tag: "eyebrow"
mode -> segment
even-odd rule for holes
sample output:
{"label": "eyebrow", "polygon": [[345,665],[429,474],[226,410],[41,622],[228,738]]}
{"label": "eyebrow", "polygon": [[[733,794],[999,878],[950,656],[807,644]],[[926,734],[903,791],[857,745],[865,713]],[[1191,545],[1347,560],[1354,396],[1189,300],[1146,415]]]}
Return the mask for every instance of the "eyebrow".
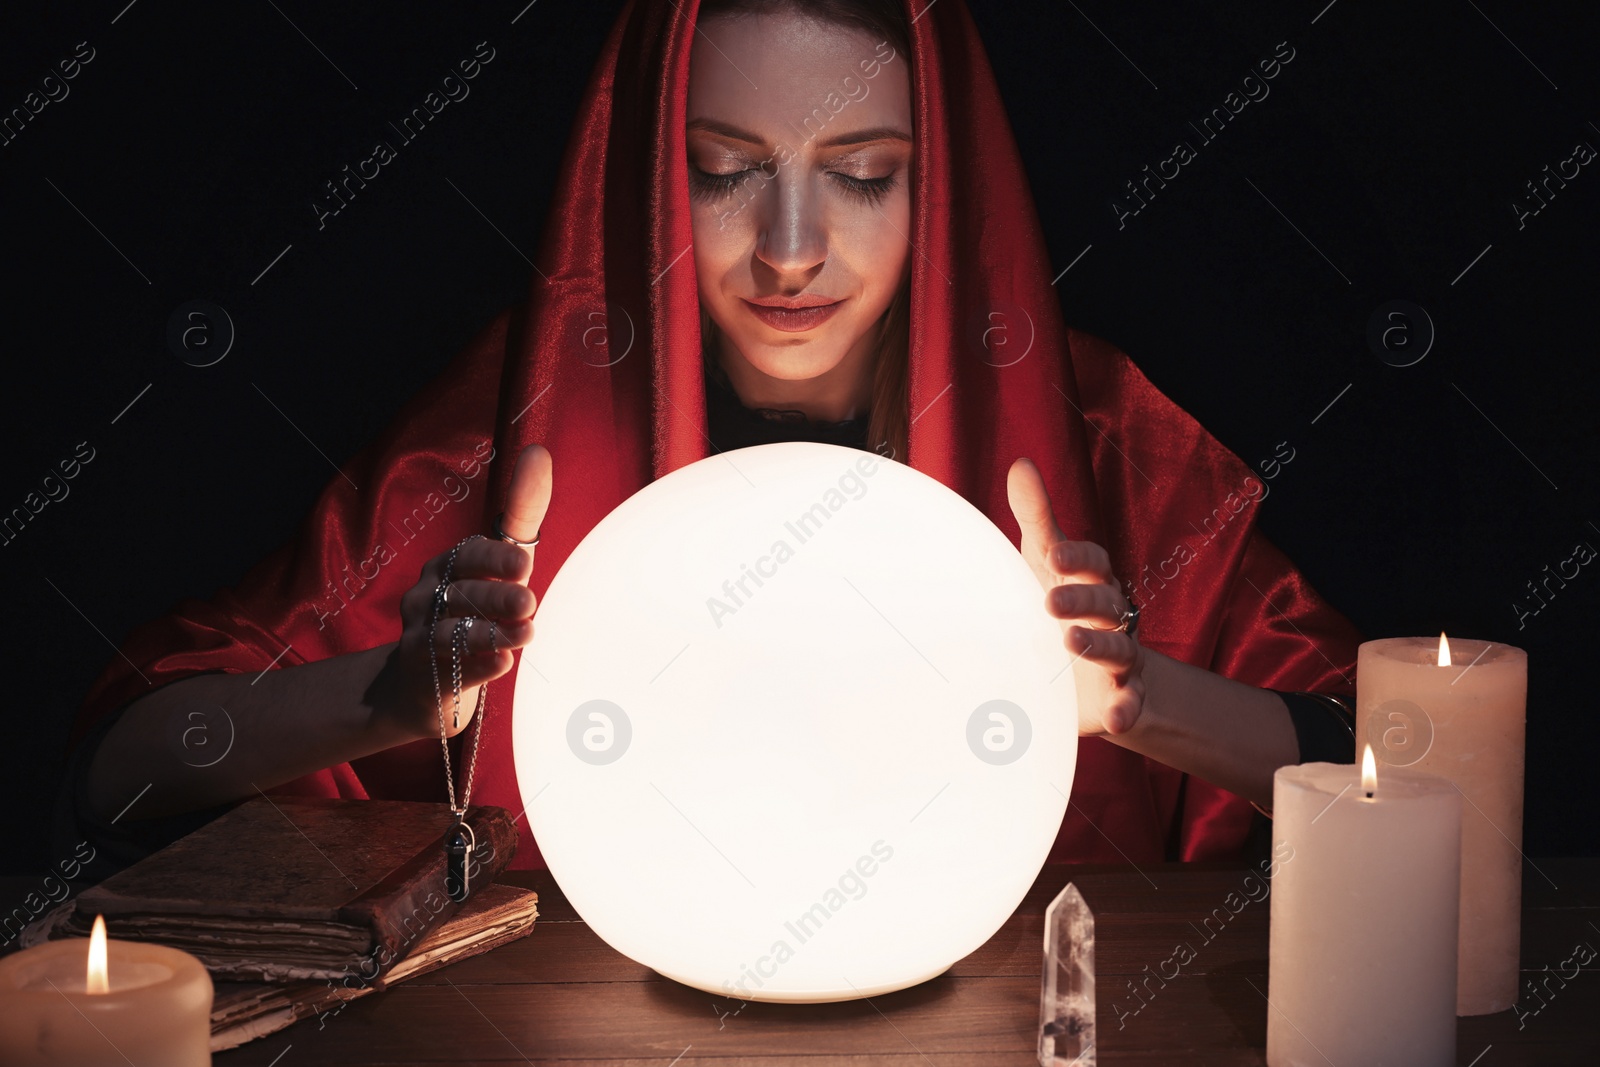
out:
{"label": "eyebrow", "polygon": [[[892,126],[877,126],[845,133],[816,142],[818,148],[828,148],[866,143],[884,140],[897,140],[912,143],[912,137],[904,131]],[[686,129],[708,132],[759,147],[769,147],[762,137],[731,124],[708,118],[701,118],[688,121]]]}

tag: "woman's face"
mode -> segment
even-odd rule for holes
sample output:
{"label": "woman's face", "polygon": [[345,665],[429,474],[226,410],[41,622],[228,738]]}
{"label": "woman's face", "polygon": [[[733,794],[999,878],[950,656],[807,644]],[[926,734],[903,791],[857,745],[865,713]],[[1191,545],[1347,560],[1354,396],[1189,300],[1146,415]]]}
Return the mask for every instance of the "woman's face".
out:
{"label": "woman's face", "polygon": [[[868,33],[782,11],[771,15],[713,18],[701,24],[692,49],[688,102],[687,142],[695,259],[700,300],[735,352],[764,376],[792,381],[815,378],[870,350],[871,333],[909,267],[912,130],[909,74],[905,55]],[[798,303],[827,306],[791,311],[770,305]]]}

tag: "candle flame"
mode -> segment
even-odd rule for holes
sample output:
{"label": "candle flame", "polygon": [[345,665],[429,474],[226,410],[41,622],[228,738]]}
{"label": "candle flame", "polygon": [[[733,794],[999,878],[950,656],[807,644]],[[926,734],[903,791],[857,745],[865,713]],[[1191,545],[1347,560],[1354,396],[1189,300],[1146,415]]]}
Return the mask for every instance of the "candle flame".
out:
{"label": "candle flame", "polygon": [[102,916],[97,915],[90,938],[88,953],[86,980],[86,992],[90,994],[109,994],[106,927]]}
{"label": "candle flame", "polygon": [[1438,666],[1450,666],[1452,663],[1449,644],[1444,632],[1441,633],[1437,662]]}
{"label": "candle flame", "polygon": [[1364,749],[1361,777],[1363,790],[1369,798],[1375,793],[1377,786],[1377,776],[1376,763],[1371,745],[1367,744]]}

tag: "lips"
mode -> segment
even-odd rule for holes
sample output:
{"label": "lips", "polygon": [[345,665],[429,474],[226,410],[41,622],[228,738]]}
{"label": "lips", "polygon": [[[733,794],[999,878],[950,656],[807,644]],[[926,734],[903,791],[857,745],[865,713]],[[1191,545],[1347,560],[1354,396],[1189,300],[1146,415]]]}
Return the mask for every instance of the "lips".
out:
{"label": "lips", "polygon": [[828,320],[842,307],[843,300],[827,302],[827,297],[802,296],[788,299],[778,298],[766,298],[770,303],[759,303],[748,300],[743,301],[755,316],[771,327],[784,332],[803,332],[815,328]]}

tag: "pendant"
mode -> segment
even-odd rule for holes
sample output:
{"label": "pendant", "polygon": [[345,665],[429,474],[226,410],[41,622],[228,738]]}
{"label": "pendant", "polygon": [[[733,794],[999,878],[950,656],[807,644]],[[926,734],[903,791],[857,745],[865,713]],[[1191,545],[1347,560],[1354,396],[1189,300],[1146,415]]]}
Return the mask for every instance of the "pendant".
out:
{"label": "pendant", "polygon": [[444,850],[446,857],[446,888],[449,899],[457,903],[465,901],[471,892],[469,867],[475,848],[475,836],[471,827],[459,816],[457,821],[446,834],[444,840]]}

